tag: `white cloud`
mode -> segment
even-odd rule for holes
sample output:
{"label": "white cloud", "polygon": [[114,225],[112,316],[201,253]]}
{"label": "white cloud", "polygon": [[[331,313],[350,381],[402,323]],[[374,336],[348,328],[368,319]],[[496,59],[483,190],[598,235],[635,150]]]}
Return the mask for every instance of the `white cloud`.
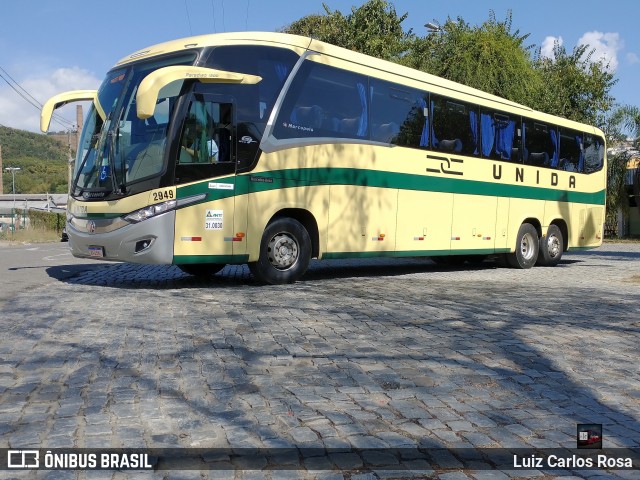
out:
{"label": "white cloud", "polygon": [[637,64],[640,63],[640,59],[636,53],[630,52],[631,53],[627,53],[626,58],[627,62],[631,65]]}
{"label": "white cloud", "polygon": [[554,46],[556,41],[561,47],[564,43],[562,36],[557,37],[551,36],[547,36],[542,43],[541,48],[541,58],[548,58],[553,60],[555,58],[554,53]]}
{"label": "white cloud", "polygon": [[591,32],[587,32],[577,41],[578,45],[588,45],[587,53],[594,49],[595,51],[590,60],[596,62],[603,59],[604,64],[608,66],[609,71],[614,72],[617,68],[619,63],[617,55],[620,50],[624,47],[624,43],[621,39],[619,33],[605,33],[595,31]]}
{"label": "white cloud", "polygon": [[[22,79],[14,77],[19,84],[41,104],[55,94],[70,90],[85,89],[96,89],[102,81],[88,71],[78,67],[62,68],[36,76],[27,77]],[[13,89],[3,82],[0,86],[0,124],[9,127],[34,131],[39,131],[40,111],[19,96]],[[75,105],[68,105],[55,112],[75,124]],[[51,130],[65,129],[60,124],[52,122]]]}

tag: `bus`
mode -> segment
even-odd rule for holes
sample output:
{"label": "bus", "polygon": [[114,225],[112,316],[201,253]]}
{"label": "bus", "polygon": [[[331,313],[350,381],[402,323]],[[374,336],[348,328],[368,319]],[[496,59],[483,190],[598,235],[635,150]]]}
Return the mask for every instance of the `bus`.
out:
{"label": "bus", "polygon": [[91,101],[78,147],[67,211],[67,230],[71,251],[77,257],[150,264],[174,264],[188,274],[209,276],[230,264],[246,264],[260,283],[283,284],[301,279],[311,260],[374,257],[430,257],[453,263],[498,255],[514,268],[557,265],[566,250],[598,247],[602,241],[605,200],[606,164],[604,134],[596,128],[539,112],[525,106],[432,75],[304,37],[280,33],[242,32],[198,36],[147,47],[117,62],[98,89],[62,93],[48,100],[42,109],[41,130],[47,131],[54,109],[73,101]]}

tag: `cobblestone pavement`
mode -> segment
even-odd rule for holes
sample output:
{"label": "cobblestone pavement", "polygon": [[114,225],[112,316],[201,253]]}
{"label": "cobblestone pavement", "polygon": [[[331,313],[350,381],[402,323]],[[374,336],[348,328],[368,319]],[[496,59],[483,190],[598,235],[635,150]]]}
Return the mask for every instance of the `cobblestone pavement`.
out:
{"label": "cobblestone pavement", "polygon": [[[302,282],[286,286],[260,286],[252,280],[246,267],[230,266],[209,280],[186,276],[175,267],[99,263],[70,271],[67,264],[46,267],[49,282],[14,295],[0,313],[0,448],[122,447],[259,448],[317,447],[328,448],[481,447],[536,448],[575,447],[576,423],[603,423],[606,447],[640,447],[640,244],[607,244],[597,250],[566,255],[559,267],[510,270],[490,263],[451,270],[420,259],[315,262]],[[347,478],[360,479],[434,476],[445,479],[530,477],[553,478],[558,472],[467,469],[440,473],[425,461],[416,461],[413,473],[324,471],[310,461],[308,470],[164,471],[137,473],[115,472],[33,472],[15,478]],[[638,471],[573,472],[574,476],[634,478]],[[2,272],[0,283],[11,282],[11,272]]]}

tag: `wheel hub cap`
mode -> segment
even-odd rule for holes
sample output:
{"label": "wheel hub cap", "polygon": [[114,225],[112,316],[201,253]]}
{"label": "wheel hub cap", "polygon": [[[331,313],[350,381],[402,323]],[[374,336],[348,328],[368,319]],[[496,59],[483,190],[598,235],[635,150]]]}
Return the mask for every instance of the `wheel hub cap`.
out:
{"label": "wheel hub cap", "polygon": [[551,236],[547,238],[547,249],[550,257],[553,258],[557,257],[560,253],[561,251],[560,242],[558,237],[554,235]]}
{"label": "wheel hub cap", "polygon": [[522,238],[520,246],[521,252],[523,258],[528,260],[533,258],[534,253],[534,243],[533,238],[531,234],[525,234]]}
{"label": "wheel hub cap", "polygon": [[297,241],[284,233],[281,233],[274,236],[269,243],[268,247],[270,263],[276,268],[283,270],[290,268],[297,262],[299,251]]}

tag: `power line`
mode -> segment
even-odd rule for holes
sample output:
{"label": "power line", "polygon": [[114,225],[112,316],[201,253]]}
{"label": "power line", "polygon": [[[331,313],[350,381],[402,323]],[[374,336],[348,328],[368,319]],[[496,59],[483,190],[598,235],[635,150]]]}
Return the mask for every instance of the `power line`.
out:
{"label": "power line", "polygon": [[225,20],[225,15],[224,0],[221,0],[222,8],[222,15],[223,31],[227,32],[226,31]]}
{"label": "power line", "polygon": [[213,21],[213,25],[214,33],[217,33],[216,24],[215,9],[214,0],[211,0],[212,14]]}
{"label": "power line", "polygon": [[[0,77],[24,100],[31,105],[40,111],[43,109],[43,105],[25,89],[4,69],[0,66],[0,70],[5,74],[0,73]],[[73,128],[74,124],[58,114],[53,114],[52,119],[54,121],[65,128]]]}
{"label": "power line", "polygon": [[187,0],[184,0],[185,7],[188,23],[189,25],[190,35],[193,35],[193,33],[190,18],[187,2]]}

